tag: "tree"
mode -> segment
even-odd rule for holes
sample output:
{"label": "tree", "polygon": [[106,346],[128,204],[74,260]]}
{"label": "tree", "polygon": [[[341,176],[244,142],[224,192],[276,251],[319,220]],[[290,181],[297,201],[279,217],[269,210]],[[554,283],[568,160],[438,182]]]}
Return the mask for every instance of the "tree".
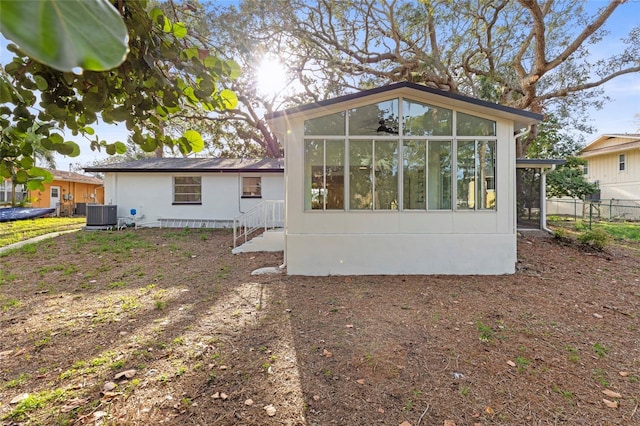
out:
{"label": "tree", "polygon": [[[296,91],[278,99],[280,106],[319,100],[335,95],[398,81],[410,81],[543,114],[553,114],[561,127],[587,131],[591,130],[583,113],[590,106],[600,107],[608,100],[602,96],[602,84],[621,75],[640,72],[640,29],[635,29],[623,41],[625,47],[606,58],[591,58],[590,50],[608,41],[605,25],[615,11],[625,12],[625,1],[611,1],[595,13],[588,13],[585,1],[488,0],[478,1],[423,0],[419,2],[399,0],[354,0],[338,2],[329,0],[254,0],[242,2],[240,7],[219,8],[211,12],[213,22],[232,21],[240,24],[211,33],[210,37],[242,60],[266,54],[280,54]],[[232,111],[231,118],[248,123],[259,133],[263,120],[256,120],[255,112],[261,109],[268,112],[276,103],[254,97],[255,87],[244,82],[233,87],[239,95],[242,112]],[[518,144],[518,156],[522,158],[539,131],[534,127]]]}
{"label": "tree", "polygon": [[[20,136],[37,122],[41,123],[37,130],[42,137],[42,147],[68,155],[78,154],[78,145],[64,140],[63,129],[91,139],[91,149],[105,149],[107,153],[125,152],[125,144],[119,141],[111,143],[99,139],[92,126],[100,120],[106,123],[123,123],[131,133],[131,139],[145,151],[151,151],[166,146],[183,153],[200,150],[205,146],[199,132],[187,130],[180,136],[169,134],[164,130],[165,123],[185,108],[194,107],[212,114],[235,106],[238,102],[235,94],[221,85],[238,77],[240,70],[235,62],[220,59],[202,47],[181,22],[173,22],[158,8],[147,9],[147,1],[112,0],[114,6],[126,25],[129,41],[129,53],[123,63],[109,71],[85,71],[79,74],[59,70],[32,59],[16,45],[10,44],[7,48],[16,55],[0,74],[0,127],[4,129],[12,127],[16,132],[3,132],[0,148],[0,176],[9,177],[13,170],[17,170],[18,182],[26,182],[42,173],[33,165],[33,150]],[[171,7],[188,7],[188,4],[176,5],[169,0]]]}
{"label": "tree", "polygon": [[586,161],[576,157],[569,157],[564,165],[561,165],[547,175],[547,194],[551,197],[561,197],[566,196],[576,198],[583,199],[588,195],[595,193],[598,189],[598,184],[590,183],[584,179],[583,170]]}

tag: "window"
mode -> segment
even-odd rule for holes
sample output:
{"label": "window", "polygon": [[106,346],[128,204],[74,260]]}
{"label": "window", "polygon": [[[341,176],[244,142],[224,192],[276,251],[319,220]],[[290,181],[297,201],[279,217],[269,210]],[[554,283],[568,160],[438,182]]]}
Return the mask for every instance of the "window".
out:
{"label": "window", "polygon": [[483,210],[496,208],[495,177],[495,141],[475,141],[459,142],[457,150],[457,208],[461,210]]}
{"label": "window", "polygon": [[242,198],[261,198],[261,177],[242,177]]}
{"label": "window", "polygon": [[344,140],[306,140],[305,145],[305,209],[318,210],[344,210]]}
{"label": "window", "polygon": [[491,120],[407,99],[396,98],[304,121],[304,194],[305,210],[349,210],[353,211],[392,210],[496,210],[496,122]]}
{"label": "window", "polygon": [[432,210],[451,209],[451,141],[412,141],[404,141],[403,150],[404,155],[403,186],[403,209],[428,209]]}
{"label": "window", "polygon": [[588,163],[586,160],[583,166],[583,175],[588,175],[589,173],[588,167]]}
{"label": "window", "polygon": [[621,172],[626,170],[626,155],[624,154],[620,154],[619,157],[619,171],[621,171]]}
{"label": "window", "polygon": [[202,204],[201,181],[201,176],[177,176],[173,178],[174,199],[173,204]]}

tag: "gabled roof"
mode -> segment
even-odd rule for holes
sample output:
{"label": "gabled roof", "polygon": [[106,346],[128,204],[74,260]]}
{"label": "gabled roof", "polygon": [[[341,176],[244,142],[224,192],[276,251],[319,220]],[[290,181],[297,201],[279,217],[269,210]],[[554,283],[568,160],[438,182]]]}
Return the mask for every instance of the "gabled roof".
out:
{"label": "gabled roof", "polygon": [[103,184],[103,180],[95,177],[84,175],[79,173],[48,169],[49,172],[53,174],[54,180],[58,181],[73,182],[101,185]]}
{"label": "gabled roof", "polygon": [[284,163],[283,159],[236,159],[214,158],[151,158],[121,163],[107,164],[99,166],[86,167],[84,171],[97,172],[123,172],[146,173],[187,172],[210,173],[236,173],[240,172],[247,173],[251,172],[270,173],[283,173],[284,169]]}
{"label": "gabled roof", "polygon": [[439,101],[453,106],[464,107],[477,110],[486,109],[486,113],[511,119],[517,124],[516,128],[520,128],[540,121],[544,118],[541,114],[492,103],[478,99],[436,89],[419,84],[408,82],[400,82],[373,89],[358,92],[341,96],[334,98],[287,109],[282,111],[277,111],[266,116],[267,120],[275,119],[286,116],[290,117],[317,109],[325,108],[342,103],[358,100],[365,97],[394,91],[411,90],[442,98]]}
{"label": "gabled roof", "polygon": [[605,134],[599,136],[580,151],[579,155],[582,157],[590,157],[598,155],[615,153],[633,149],[640,148],[640,134]]}

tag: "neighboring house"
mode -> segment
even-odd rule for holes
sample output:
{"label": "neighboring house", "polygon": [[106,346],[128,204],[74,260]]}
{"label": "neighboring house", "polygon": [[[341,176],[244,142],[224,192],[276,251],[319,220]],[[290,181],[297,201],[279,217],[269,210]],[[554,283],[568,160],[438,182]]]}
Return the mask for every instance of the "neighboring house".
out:
{"label": "neighboring house", "polygon": [[86,215],[86,205],[93,203],[104,203],[104,197],[103,180],[94,177],[85,175],[78,173],[49,169],[48,171],[53,174],[54,180],[50,183],[44,183],[44,190],[39,190],[29,191],[28,196],[32,207],[47,208],[57,208],[57,215],[69,216],[75,214],[82,215]]}
{"label": "neighboring house", "polygon": [[152,158],[130,162],[87,167],[86,171],[105,173],[105,204],[117,205],[117,217],[129,217],[133,208],[139,223],[148,226],[164,226],[231,227],[235,217],[239,216],[263,200],[284,200],[283,159],[165,158]]}
{"label": "neighboring house", "polygon": [[640,200],[640,134],[605,134],[597,138],[580,151],[580,157],[587,161],[585,169],[585,176],[589,182],[597,182],[599,186],[601,199],[634,200]]}
{"label": "neighboring house", "polygon": [[12,182],[10,179],[4,179],[0,181],[0,206],[11,205],[12,201],[19,204],[20,203],[27,198],[27,193],[24,185],[17,185],[15,189],[15,194]]}
{"label": "neighboring house", "polygon": [[515,197],[516,133],[542,119],[539,115],[409,83],[399,83],[273,113],[267,118],[284,145],[286,193],[285,261],[289,275],[412,274],[514,274],[516,261],[516,202]]}

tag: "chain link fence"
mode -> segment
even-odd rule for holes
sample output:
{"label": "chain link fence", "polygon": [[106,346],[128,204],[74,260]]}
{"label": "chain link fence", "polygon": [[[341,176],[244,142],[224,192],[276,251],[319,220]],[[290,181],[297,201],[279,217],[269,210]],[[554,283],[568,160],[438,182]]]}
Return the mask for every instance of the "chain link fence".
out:
{"label": "chain link fence", "polygon": [[552,198],[547,200],[546,204],[547,210],[547,216],[557,216],[573,220],[598,221],[640,222],[640,200],[624,200],[614,199],[588,200],[584,201],[579,199],[563,198]]}

